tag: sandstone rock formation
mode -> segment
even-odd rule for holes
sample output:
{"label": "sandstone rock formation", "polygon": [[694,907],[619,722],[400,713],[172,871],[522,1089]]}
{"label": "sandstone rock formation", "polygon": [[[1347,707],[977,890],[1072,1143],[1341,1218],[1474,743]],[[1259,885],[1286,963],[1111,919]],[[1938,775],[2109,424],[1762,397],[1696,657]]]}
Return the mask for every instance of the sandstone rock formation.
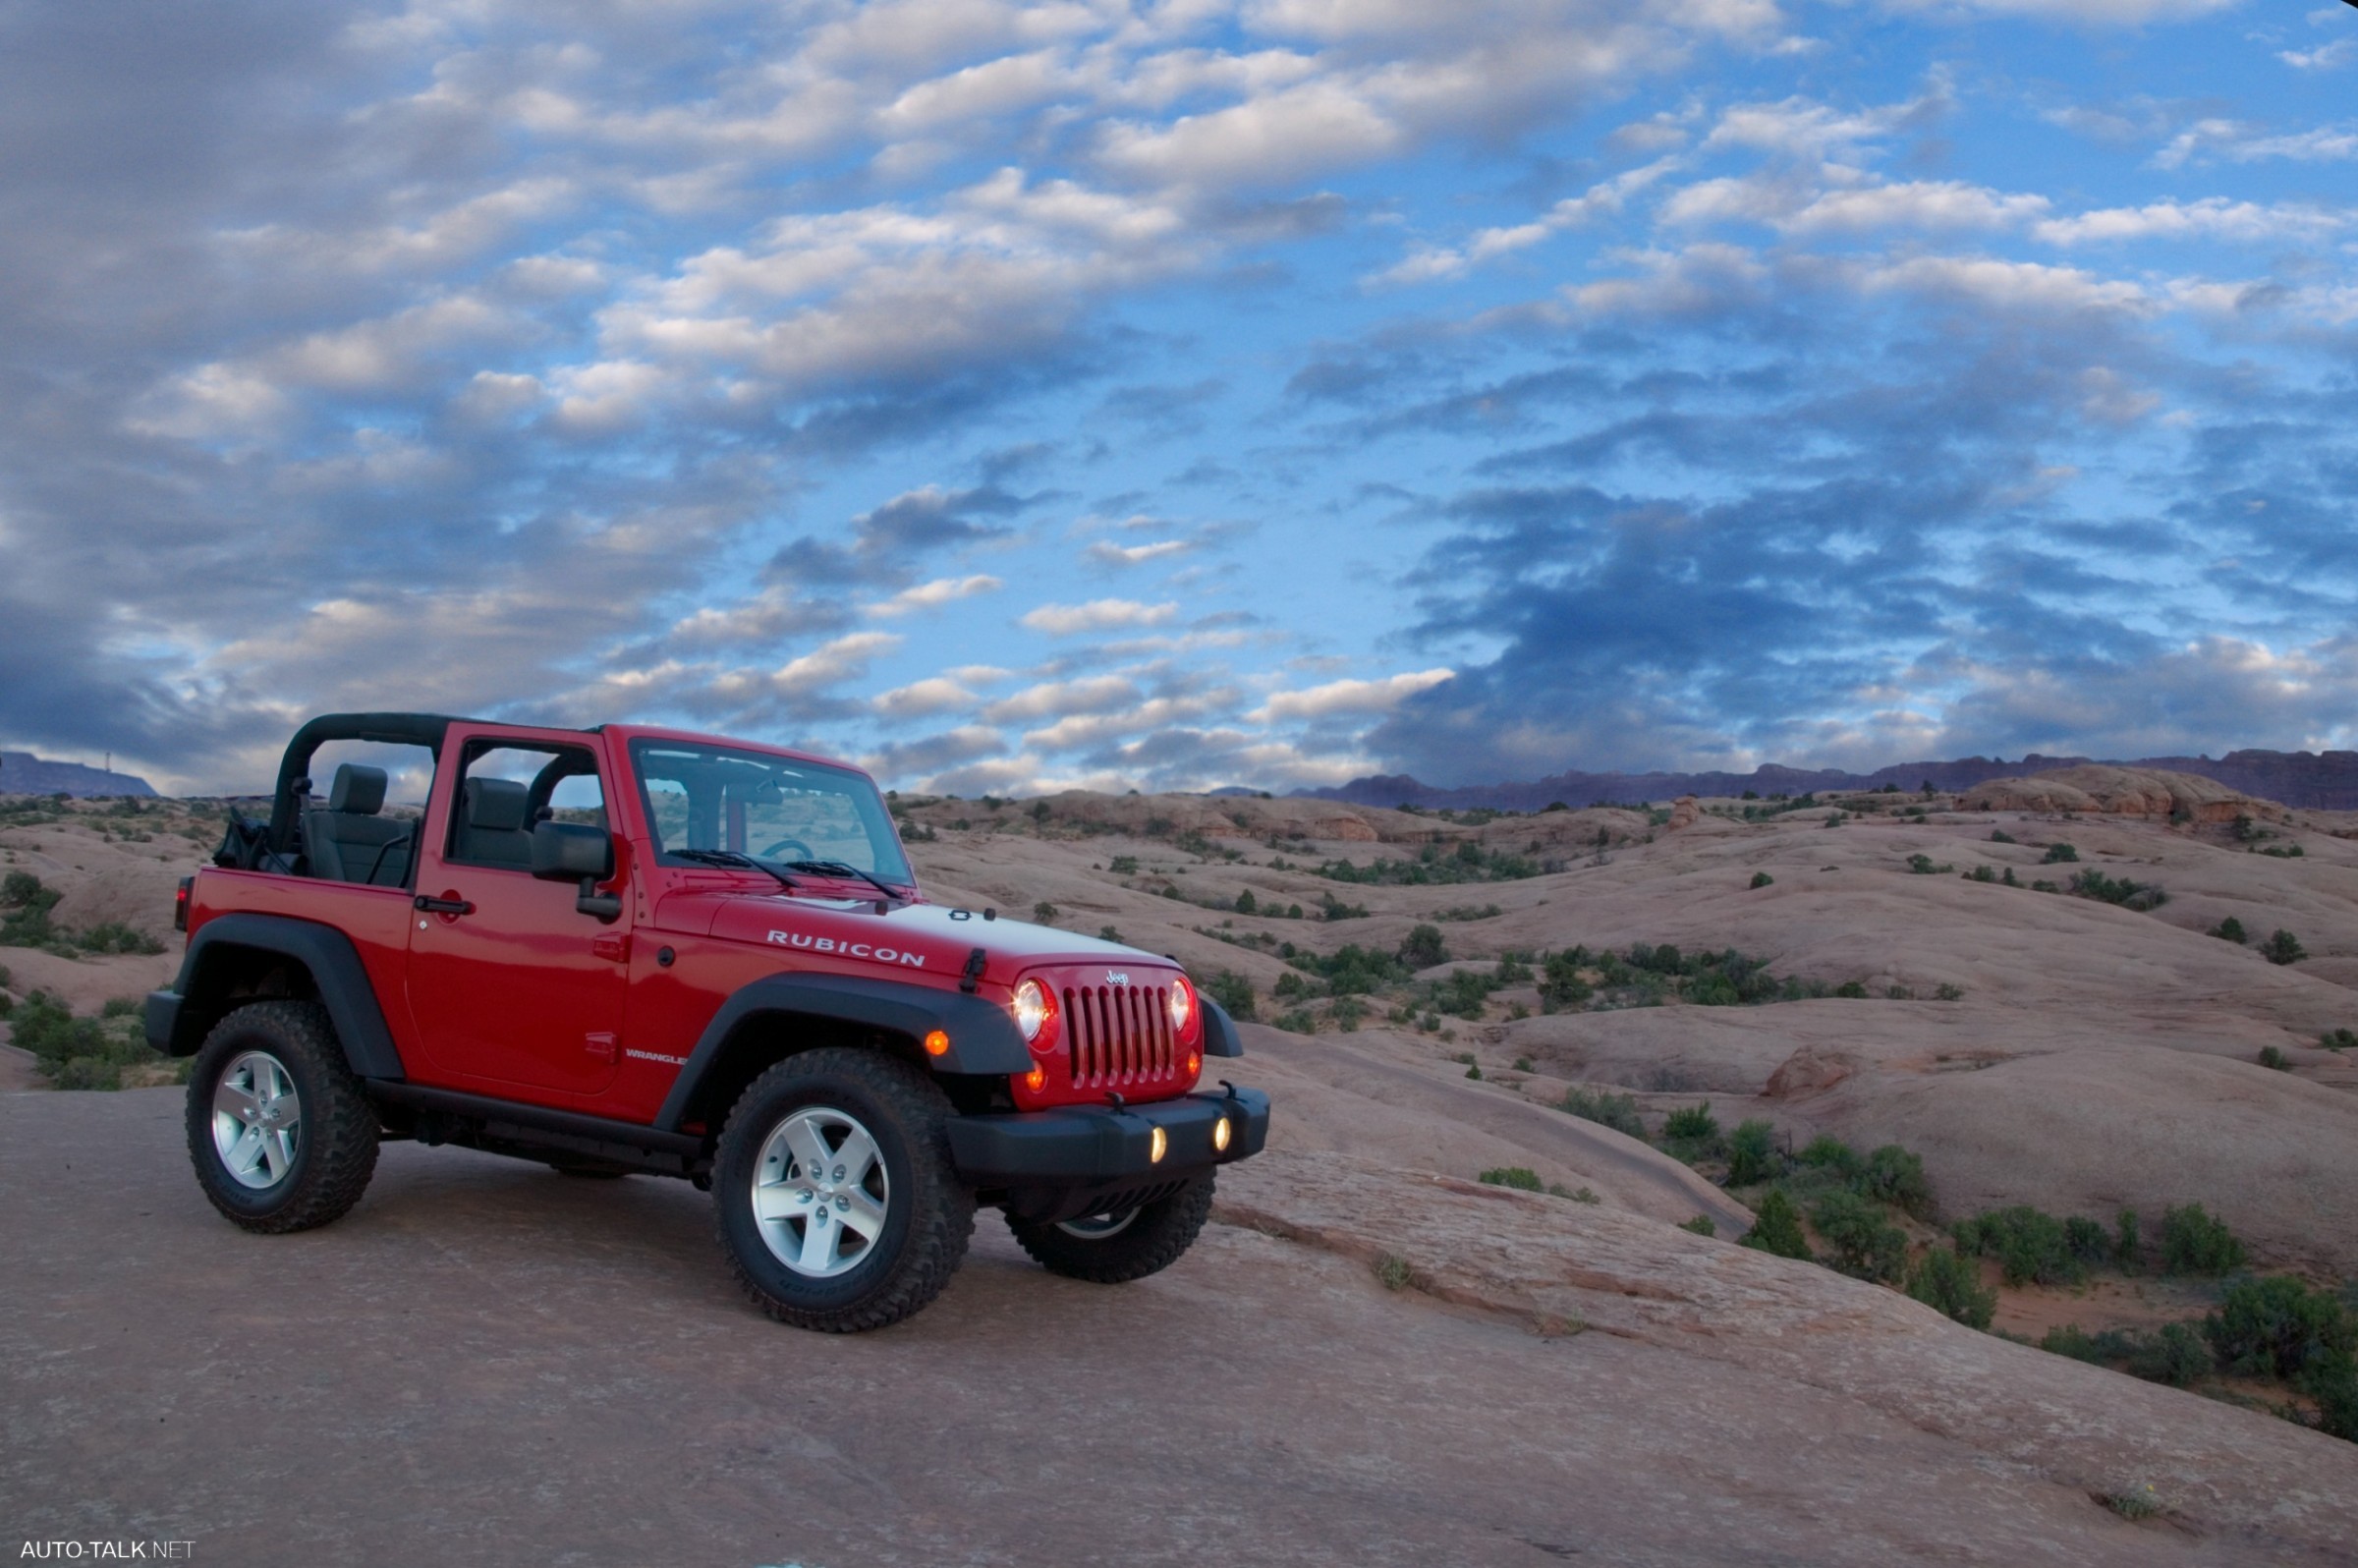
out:
{"label": "sandstone rock formation", "polygon": [[2288,811],[2275,803],[2257,800],[2212,780],[2185,773],[2088,764],[2018,778],[1995,779],[1967,790],[1958,799],[1959,810],[2094,813],[2213,823],[2232,822],[2238,815],[2275,822],[2287,820]]}

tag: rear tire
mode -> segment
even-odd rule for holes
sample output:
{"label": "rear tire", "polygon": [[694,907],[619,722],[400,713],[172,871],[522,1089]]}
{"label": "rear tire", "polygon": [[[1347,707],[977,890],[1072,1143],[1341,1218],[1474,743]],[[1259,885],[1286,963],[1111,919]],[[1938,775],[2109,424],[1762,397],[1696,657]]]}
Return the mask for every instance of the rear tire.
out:
{"label": "rear tire", "polygon": [[378,1116],[350,1069],[324,1008],[312,1002],[274,1000],[247,1004],[230,1013],[212,1029],[192,1067],[186,1114],[188,1148],[200,1186],[215,1208],[239,1227],[264,1235],[292,1232],[327,1224],[353,1208],[372,1176],[378,1150]]}
{"label": "rear tire", "polygon": [[861,1049],[823,1048],[788,1058],[763,1073],[740,1096],[721,1135],[712,1171],[716,1229],[735,1275],[753,1303],[777,1321],[824,1332],[853,1332],[885,1326],[917,1313],[939,1294],[963,1260],[973,1229],[974,1195],[954,1172],[945,1129],[954,1108],[928,1075],[897,1059]]}
{"label": "rear tire", "polygon": [[1151,1275],[1170,1265],[1188,1250],[1207,1219],[1213,1197],[1214,1174],[1207,1171],[1177,1193],[1119,1214],[1094,1216],[1071,1222],[1039,1222],[1008,1216],[1009,1229],[1026,1252],[1049,1271],[1067,1277],[1104,1284],[1124,1283]]}

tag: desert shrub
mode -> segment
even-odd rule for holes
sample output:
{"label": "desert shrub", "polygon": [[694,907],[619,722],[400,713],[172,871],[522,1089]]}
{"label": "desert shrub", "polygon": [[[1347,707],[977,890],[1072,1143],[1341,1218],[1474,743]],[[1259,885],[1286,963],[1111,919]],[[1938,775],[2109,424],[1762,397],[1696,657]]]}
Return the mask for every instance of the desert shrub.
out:
{"label": "desert shrub", "polygon": [[1389,1252],[1378,1255],[1372,1264],[1372,1270],[1377,1280],[1386,1290],[1395,1292],[1408,1288],[1414,1281],[1413,1271],[1407,1260]]}
{"label": "desert shrub", "polygon": [[1717,1122],[1712,1113],[1708,1101],[1689,1107],[1673,1110],[1664,1121],[1663,1134],[1666,1139],[1689,1141],[1702,1141],[1715,1138],[1719,1130]]}
{"label": "desert shrub", "polygon": [[1256,913],[1258,909],[1258,902],[1254,893],[1248,888],[1239,893],[1233,905],[1235,913],[1249,915]]}
{"label": "desert shrub", "polygon": [[1854,980],[1835,986],[1830,994],[1835,997],[1850,999],[1864,999],[1868,994],[1862,981]]}
{"label": "desert shrub", "polygon": [[2098,1221],[2080,1216],[2067,1216],[2063,1221],[2065,1245],[2073,1257],[2081,1262],[2093,1265],[2105,1262],[2111,1254],[2111,1238],[2105,1228]]}
{"label": "desert shrub", "polygon": [[1838,1190],[1822,1197],[1811,1209],[1811,1223],[1831,1249],[1830,1263],[1840,1271],[1877,1282],[1899,1284],[1906,1262],[1906,1235],[1887,1218],[1882,1205],[1848,1190]]}
{"label": "desert shrub", "polygon": [[2149,1337],[2135,1343],[2128,1355],[2125,1368],[2133,1376],[2177,1387],[2187,1387],[2215,1370],[2215,1358],[2202,1333],[2187,1323],[2168,1323]]}
{"label": "desert shrub", "polygon": [[50,912],[63,895],[61,891],[44,886],[35,874],[16,869],[0,879],[0,945],[21,946],[43,946],[57,938],[49,924]]}
{"label": "desert shrub", "polygon": [[1870,1151],[1854,1179],[1855,1189],[1870,1200],[1892,1205],[1918,1219],[1929,1218],[1934,1210],[1933,1193],[1920,1156],[1895,1144],[1887,1144]]}
{"label": "desert shrub", "polygon": [[1774,1144],[1772,1125],[1766,1120],[1752,1119],[1740,1123],[1728,1139],[1727,1151],[1728,1167],[1727,1184],[1732,1187],[1756,1185],[1778,1174],[1781,1166]]}
{"label": "desert shrub", "polygon": [[[1329,1011],[1339,1031],[1346,1032],[1356,1031],[1367,1015],[1370,1008],[1364,998],[1356,995],[1345,995],[1335,999]],[[1479,1071],[1469,1073],[1469,1077],[1480,1077]]]}
{"label": "desert shrub", "polygon": [[[2322,1033],[2319,1039],[2321,1047],[2336,1051],[2344,1050],[2358,1045],[2358,1033],[2346,1028],[2338,1028]],[[7,984],[6,970],[0,970],[0,986]]]}
{"label": "desert shrub", "polygon": [[1522,1191],[1541,1192],[1544,1190],[1544,1185],[1537,1172],[1528,1167],[1510,1166],[1487,1169],[1480,1173],[1478,1180],[1483,1184],[1506,1187]]}
{"label": "desert shrub", "polygon": [[1469,1063],[1464,1076],[1470,1080],[1482,1080],[1484,1075],[1478,1063]]}
{"label": "desert shrub", "polygon": [[1320,917],[1328,922],[1365,918],[1368,914],[1367,907],[1349,905],[1334,896],[1330,890],[1321,895],[1319,907]]}
{"label": "desert shrub", "polygon": [[2105,1330],[2093,1335],[2077,1324],[2061,1324],[2049,1329],[2038,1342],[2038,1348],[2050,1354],[2098,1365],[2120,1358],[2127,1350],[2127,1337],[2118,1330]]}
{"label": "desert shrub", "polygon": [[2209,1214],[2199,1203],[2165,1209],[2158,1234],[2158,1245],[2164,1272],[2174,1274],[2219,1275],[2241,1266],[2245,1260],[2245,1248],[2222,1221]]}
{"label": "desert shrub", "polygon": [[1317,1031],[1317,1018],[1306,1009],[1296,1008],[1275,1016],[1270,1022],[1271,1026],[1281,1031],[1302,1035],[1315,1035]]}
{"label": "desert shrub", "polygon": [[2260,952],[2272,965],[2286,966],[2304,960],[2308,955],[2298,938],[2287,929],[2278,927],[2261,946]]}
{"label": "desert shrub", "polygon": [[2257,1060],[2259,1065],[2273,1070],[2283,1071],[2289,1070],[2289,1062],[2281,1049],[2272,1044],[2263,1047],[2258,1054]]}
{"label": "desert shrub", "polygon": [[1858,1175],[1861,1165],[1860,1157],[1849,1146],[1830,1135],[1820,1135],[1800,1150],[1796,1157],[1802,1165],[1816,1169],[1828,1170],[1845,1182],[1851,1181]]}
{"label": "desert shrub", "polygon": [[2241,945],[2249,942],[2248,934],[2236,917],[2227,916],[2206,933],[2211,936],[2231,941]]}
{"label": "desert shrub", "polygon": [[1058,908],[1049,902],[1043,900],[1036,903],[1033,909],[1033,915],[1036,922],[1043,924],[1053,923],[1059,914]]}
{"label": "desert shrub", "polygon": [[2046,865],[2071,863],[2077,863],[2079,857],[2075,847],[2067,842],[2058,841],[2049,845],[2040,864]]}
{"label": "desert shrub", "polygon": [[1965,993],[1963,988],[1951,982],[1942,982],[1936,986],[1934,994],[1935,999],[1940,1001],[1953,1001],[1961,999]]}
{"label": "desert shrub", "polygon": [[1678,1228],[1709,1238],[1716,1236],[1716,1224],[1709,1214],[1698,1214],[1689,1220],[1680,1224]]}
{"label": "desert shrub", "polygon": [[2063,1221],[2028,1205],[1991,1211],[1958,1223],[1952,1230],[1961,1254],[1993,1258],[1999,1262],[2006,1284],[2077,1285],[2087,1277],[2086,1263],[2073,1251]]}
{"label": "desert shrub", "polygon": [[1645,1140],[1645,1129],[1633,1095],[1606,1092],[1594,1092],[1576,1087],[1568,1091],[1559,1104],[1559,1108],[1575,1116],[1592,1121],[1638,1139]]}
{"label": "desert shrub", "polygon": [[1997,877],[1995,868],[1989,865],[1983,864],[1977,866],[1969,875],[1971,880],[1984,883],[1994,883]]}
{"label": "desert shrub", "polygon": [[2358,1442],[2358,1355],[2346,1350],[2332,1350],[2315,1360],[2302,1377],[2302,1386],[2318,1403],[2318,1428],[2328,1435]]}
{"label": "desert shrub", "polygon": [[1769,873],[1762,870],[1755,872],[1749,883],[1750,888],[1756,889],[1772,885],[1774,879]]}
{"label": "desert shrub", "polygon": [[1786,1258],[1806,1260],[1811,1256],[1801,1222],[1799,1211],[1781,1188],[1771,1188],[1755,1209],[1755,1224],[1742,1240],[1741,1245]]}
{"label": "desert shrub", "polygon": [[2118,1213],[2112,1251],[2112,1262],[2124,1273],[2135,1273],[2139,1267],[2140,1254],[2140,1220],[2135,1210],[2125,1208]]}
{"label": "desert shrub", "polygon": [[1254,987],[1247,977],[1222,969],[1204,980],[1204,990],[1234,1019],[1249,1020],[1256,1018],[1256,997]]}
{"label": "desert shrub", "polygon": [[1993,828],[1990,836],[1990,842],[2011,844],[2017,842],[2016,838],[2000,829]]}
{"label": "desert shrub", "polygon": [[113,1006],[99,1018],[77,1018],[62,1000],[37,989],[16,1006],[10,1015],[14,1044],[35,1055],[37,1069],[56,1090],[117,1090],[125,1067],[152,1065],[167,1060],[147,1046],[135,1019],[136,1003],[128,1010]]}
{"label": "desert shrub", "polygon": [[1427,969],[1448,962],[1450,957],[1437,926],[1431,924],[1417,924],[1399,946],[1398,959],[1411,971]]}
{"label": "desert shrub", "polygon": [[1981,1285],[1973,1261],[1953,1251],[1937,1247],[1930,1250],[1908,1277],[1906,1294],[1968,1326],[1987,1330],[1992,1322],[1996,1302],[1996,1292]]}
{"label": "desert shrub", "polygon": [[2157,885],[2139,883],[2124,877],[2109,877],[2098,869],[2093,868],[2073,874],[2068,890],[2075,895],[2140,912],[2156,909],[2167,901],[2167,893]]}
{"label": "desert shrub", "polygon": [[1108,870],[1117,875],[1126,875],[1138,873],[1139,866],[1138,858],[1134,856],[1117,856],[1112,858],[1108,865]]}
{"label": "desert shrub", "polygon": [[2297,1377],[2318,1360],[2332,1352],[2348,1353],[2358,1348],[2358,1325],[2348,1309],[2329,1291],[2312,1288],[2290,1275],[2239,1280],[2226,1288],[2218,1310],[2205,1319],[2204,1331],[2220,1362],[2231,1372]]}
{"label": "desert shrub", "polygon": [[1953,865],[1941,864],[1937,865],[1930,856],[1919,853],[1909,856],[1907,864],[1911,874],[1944,874],[1954,870]]}

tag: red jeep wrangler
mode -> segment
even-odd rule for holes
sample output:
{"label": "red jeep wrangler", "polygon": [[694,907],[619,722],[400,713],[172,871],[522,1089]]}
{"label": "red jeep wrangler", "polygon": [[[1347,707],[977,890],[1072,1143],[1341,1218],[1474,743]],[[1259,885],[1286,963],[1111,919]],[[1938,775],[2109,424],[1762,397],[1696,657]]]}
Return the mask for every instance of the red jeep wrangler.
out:
{"label": "red jeep wrangler", "polygon": [[[1231,1021],[1169,959],[923,899],[878,788],[860,770],[791,751],[646,727],[530,728],[416,714],[345,714],[312,719],[288,745],[268,824],[234,822],[214,862],[179,893],[189,945],[176,985],[148,997],[145,1034],[159,1050],[195,1056],[186,1130],[198,1180],[216,1209],[247,1230],[281,1233],[331,1222],[358,1202],[385,1137],[452,1144],[542,1161],[575,1176],[664,1173],[714,1192],[718,1237],[744,1288],[775,1319],[831,1332],[878,1327],[911,1315],[936,1296],[964,1257],[978,1204],[1001,1207],[1023,1248],[1053,1272],[1105,1283],[1141,1278],[1179,1258],[1207,1219],[1216,1167],[1263,1147],[1268,1099],[1246,1088],[1196,1092],[1205,1057],[1242,1054]],[[330,742],[411,747],[432,778],[421,816],[384,814],[387,771],[346,762],[322,798],[309,778],[314,753]]]}

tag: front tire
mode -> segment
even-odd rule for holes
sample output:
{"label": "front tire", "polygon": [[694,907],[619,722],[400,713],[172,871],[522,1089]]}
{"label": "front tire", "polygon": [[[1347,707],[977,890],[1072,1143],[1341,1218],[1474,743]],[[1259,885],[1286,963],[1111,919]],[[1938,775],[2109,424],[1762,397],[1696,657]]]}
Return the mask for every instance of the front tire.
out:
{"label": "front tire", "polygon": [[1008,1216],[1009,1229],[1026,1252],[1050,1272],[1095,1283],[1126,1283],[1161,1271],[1187,1251],[1207,1219],[1213,1198],[1214,1174],[1208,1170],[1176,1193],[1124,1211],[1064,1222],[1040,1222]]}
{"label": "front tire", "polygon": [[378,1151],[378,1116],[348,1066],[325,1010],[316,1003],[279,1000],[250,1003],[228,1014],[210,1033],[193,1064],[186,1114],[188,1146],[199,1184],[215,1208],[239,1227],[257,1233],[278,1234],[321,1226],[340,1217],[357,1204],[372,1174]]}
{"label": "front tire", "polygon": [[823,1048],[789,1058],[766,1071],[740,1096],[722,1133],[712,1171],[716,1229],[733,1270],[752,1302],[780,1322],[826,1332],[852,1332],[885,1326],[915,1314],[940,1293],[962,1260],[973,1230],[974,1197],[952,1166],[945,1128],[953,1108],[929,1076],[899,1060],[859,1049]]}

